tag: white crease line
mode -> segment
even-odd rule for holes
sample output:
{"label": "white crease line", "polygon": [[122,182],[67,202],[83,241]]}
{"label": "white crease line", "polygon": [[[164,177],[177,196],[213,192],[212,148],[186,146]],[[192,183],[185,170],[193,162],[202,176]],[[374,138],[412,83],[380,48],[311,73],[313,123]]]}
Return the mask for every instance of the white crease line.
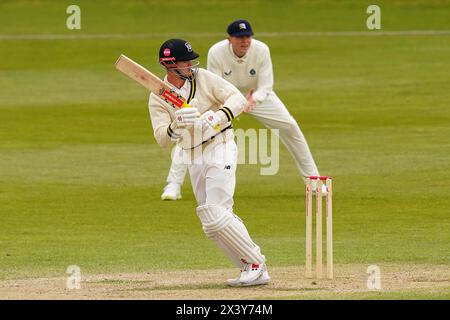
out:
{"label": "white crease line", "polygon": [[[79,40],[102,39],[136,39],[159,38],[179,37],[181,34],[188,38],[209,37],[226,37],[226,33],[197,33],[193,32],[184,34],[168,33],[127,34],[0,34],[0,40]],[[271,37],[307,37],[360,36],[407,36],[438,35],[450,35],[450,30],[412,30],[410,31],[347,31],[325,32],[260,32],[254,35],[258,38]],[[74,33],[79,31],[70,31]]]}

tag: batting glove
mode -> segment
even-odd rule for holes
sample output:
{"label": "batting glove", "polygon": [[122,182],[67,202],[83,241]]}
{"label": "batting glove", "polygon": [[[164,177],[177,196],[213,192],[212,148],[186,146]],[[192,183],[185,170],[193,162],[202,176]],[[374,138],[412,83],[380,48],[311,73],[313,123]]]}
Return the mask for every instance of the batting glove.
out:
{"label": "batting glove", "polygon": [[211,110],[208,110],[200,116],[200,119],[204,122],[202,123],[206,124],[217,131],[220,131],[221,127],[220,122],[221,124],[222,119],[221,117]]}
{"label": "batting glove", "polygon": [[193,126],[200,115],[197,108],[193,107],[186,107],[181,109],[180,109],[175,112],[175,120],[177,127],[181,128],[186,127]]}

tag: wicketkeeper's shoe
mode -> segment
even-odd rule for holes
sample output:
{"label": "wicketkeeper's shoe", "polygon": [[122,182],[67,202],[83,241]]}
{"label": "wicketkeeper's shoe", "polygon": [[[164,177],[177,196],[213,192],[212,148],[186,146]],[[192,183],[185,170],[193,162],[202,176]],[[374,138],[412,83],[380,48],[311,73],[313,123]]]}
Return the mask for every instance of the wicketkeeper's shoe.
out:
{"label": "wicketkeeper's shoe", "polygon": [[171,183],[167,184],[161,197],[162,200],[177,200],[182,198],[181,193],[181,188],[180,184],[176,183]]}
{"label": "wicketkeeper's shoe", "polygon": [[[313,179],[311,186],[312,186],[312,190],[313,194],[316,194],[317,184],[318,183],[314,180]],[[322,184],[321,191],[323,197],[327,195],[327,186],[324,184]]]}
{"label": "wicketkeeper's shoe", "polygon": [[230,286],[235,287],[250,286],[263,285],[267,284],[270,280],[271,279],[265,266],[264,264],[261,269],[261,273],[259,275],[255,280],[249,281],[242,281],[242,272],[244,271],[241,271],[241,277],[235,279],[231,279],[227,280],[227,284]]}

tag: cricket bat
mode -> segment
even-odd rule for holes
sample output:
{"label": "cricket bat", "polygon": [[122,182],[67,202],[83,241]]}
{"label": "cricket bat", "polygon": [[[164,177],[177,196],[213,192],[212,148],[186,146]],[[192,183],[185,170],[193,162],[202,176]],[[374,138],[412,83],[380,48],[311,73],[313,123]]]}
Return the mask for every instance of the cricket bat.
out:
{"label": "cricket bat", "polygon": [[[121,55],[115,63],[116,68],[123,73],[143,86],[162,99],[167,103],[174,108],[182,108],[191,107],[181,95],[151,72],[136,62],[124,55]],[[221,130],[220,124],[218,124],[213,128],[217,131]]]}
{"label": "cricket bat", "polygon": [[179,108],[190,107],[182,96],[178,94],[168,85],[151,72],[136,62],[124,55],[120,55],[114,66],[120,71],[132,79],[139,83],[150,91],[162,99],[167,103],[174,108]]}

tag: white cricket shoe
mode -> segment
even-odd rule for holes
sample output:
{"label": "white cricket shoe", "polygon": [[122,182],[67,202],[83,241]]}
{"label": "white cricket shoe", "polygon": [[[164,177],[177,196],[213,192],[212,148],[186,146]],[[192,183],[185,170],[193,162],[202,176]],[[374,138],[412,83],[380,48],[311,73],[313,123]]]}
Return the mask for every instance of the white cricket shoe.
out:
{"label": "white cricket shoe", "polygon": [[161,200],[177,200],[182,198],[181,193],[181,188],[180,184],[171,182],[173,183],[170,183],[165,186],[163,194],[161,196]]}
{"label": "white cricket shoe", "polygon": [[[321,190],[322,196],[326,196],[327,194],[327,188],[326,184],[322,184]],[[316,194],[317,184],[318,183],[314,180],[313,180],[311,185],[313,194]]]}
{"label": "white cricket shoe", "polygon": [[246,264],[243,269],[239,278],[226,280],[229,286],[236,287],[248,286],[263,285],[267,284],[271,279],[269,275],[265,265],[250,264]]}
{"label": "white cricket shoe", "polygon": [[240,281],[240,278],[232,279],[227,280],[227,283],[229,286],[236,287],[250,286],[263,285],[267,284],[270,280],[271,279],[267,271],[264,271],[260,276],[260,277],[253,281],[244,283]]}

